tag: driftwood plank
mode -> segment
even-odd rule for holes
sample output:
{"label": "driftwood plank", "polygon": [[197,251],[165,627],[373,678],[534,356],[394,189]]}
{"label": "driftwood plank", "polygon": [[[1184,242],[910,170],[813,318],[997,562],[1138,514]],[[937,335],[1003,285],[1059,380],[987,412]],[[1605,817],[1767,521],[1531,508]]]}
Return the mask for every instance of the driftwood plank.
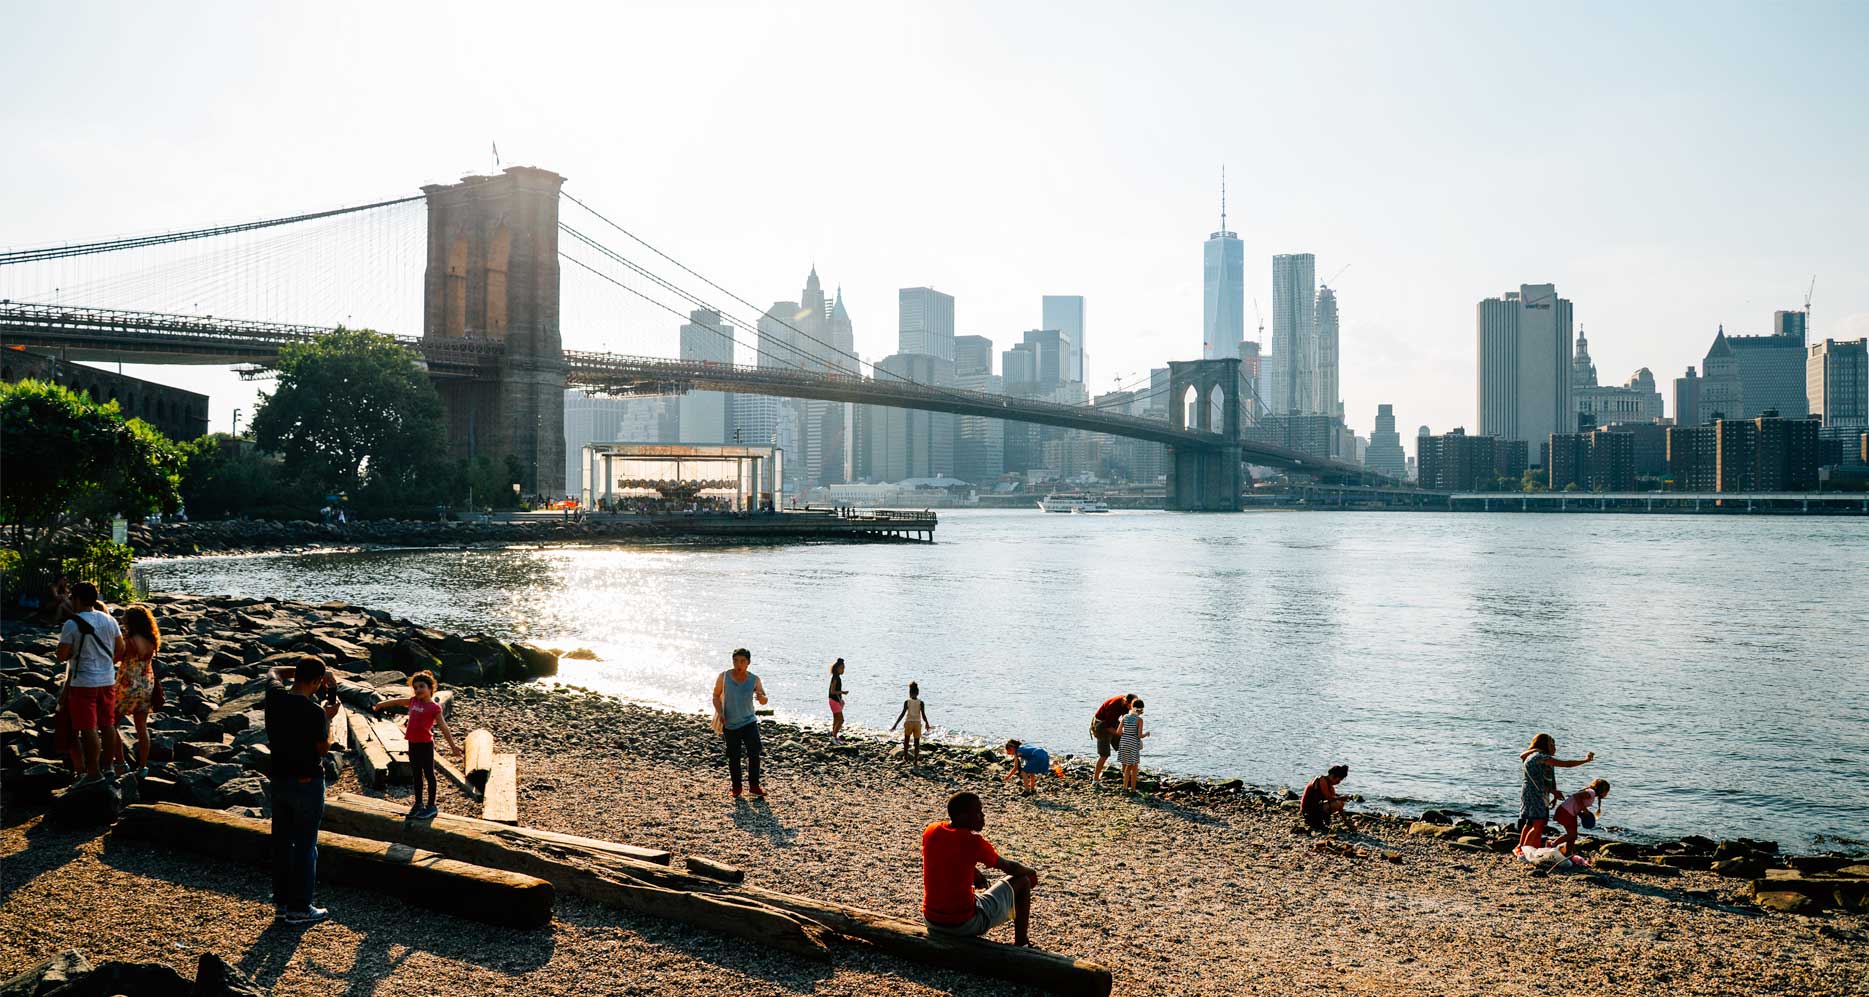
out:
{"label": "driftwood plank", "polygon": [[382,788],[387,784],[392,759],[372,731],[370,722],[360,714],[353,712],[346,712],[351,747],[356,756],[356,766],[360,783],[371,788]]}
{"label": "driftwood plank", "polygon": [[477,801],[482,799],[482,791],[470,782],[463,773],[445,754],[438,750],[435,756],[435,765],[442,774],[464,794]]}
{"label": "driftwood plank", "polygon": [[408,751],[408,742],[401,728],[392,720],[377,717],[370,722],[370,730],[390,758],[388,777],[390,782],[399,784],[411,782],[413,777]]}
{"label": "driftwood plank", "polygon": [[483,729],[476,729],[467,735],[464,742],[464,760],[463,769],[469,781],[478,788],[484,787],[488,779],[492,765],[494,752],[494,737],[490,731]]}
{"label": "driftwood plank", "polygon": [[[425,907],[491,923],[526,928],[542,926],[550,921],[556,889],[547,880],[514,871],[484,867],[404,844],[321,831],[318,842],[319,880],[381,891]],[[165,847],[184,847],[222,861],[229,859],[270,868],[273,857],[269,821],[176,804],[133,804],[112,830],[110,838],[143,841]]]}
{"label": "driftwood plank", "polygon": [[[667,851],[535,828],[511,826],[465,815],[443,812],[431,821],[432,825],[442,828],[490,834],[503,840],[525,839],[543,845],[554,845],[663,866],[671,865],[672,857]],[[327,806],[343,805],[340,811],[374,815],[399,824],[403,819],[406,809],[387,799],[342,792],[331,799]],[[374,836],[365,830],[337,827],[345,832]],[[356,827],[384,828],[390,825],[377,822]]]}
{"label": "driftwood plank", "polygon": [[518,820],[518,808],[516,778],[516,755],[509,753],[494,753],[489,777],[484,790],[482,819],[505,824],[516,824]]}

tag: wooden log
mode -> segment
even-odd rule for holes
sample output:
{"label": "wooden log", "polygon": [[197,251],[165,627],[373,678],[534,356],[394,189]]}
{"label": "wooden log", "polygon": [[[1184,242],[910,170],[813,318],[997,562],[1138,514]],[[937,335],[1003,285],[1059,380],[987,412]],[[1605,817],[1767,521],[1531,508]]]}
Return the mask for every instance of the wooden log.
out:
{"label": "wooden log", "polygon": [[1081,959],[1037,949],[930,932],[924,924],[855,908],[743,885],[733,889],[735,893],[812,919],[839,933],[868,941],[880,950],[910,960],[1023,984],[1070,997],[1108,997],[1114,984],[1110,969]]}
{"label": "wooden log", "polygon": [[387,784],[391,763],[391,757],[372,732],[370,722],[363,716],[354,712],[346,712],[351,746],[356,756],[356,766],[360,783],[368,787],[380,789]]}
{"label": "wooden log", "polygon": [[377,718],[370,722],[371,731],[390,759],[388,782],[405,785],[413,780],[413,773],[408,751],[408,742],[401,728],[392,720]]}
{"label": "wooden log", "polygon": [[484,729],[476,729],[468,734],[464,741],[464,770],[468,780],[478,787],[484,787],[488,779],[492,765],[494,750],[494,739],[492,733]]}
{"label": "wooden log", "polygon": [[1681,870],[1672,866],[1633,860],[1626,860],[1603,856],[1594,858],[1591,862],[1592,867],[1600,871],[1609,872],[1635,873],[1668,877],[1681,875]]}
{"label": "wooden log", "polygon": [[330,720],[328,730],[328,736],[331,747],[341,751],[347,751],[351,748],[348,709],[340,703],[337,712]]}
{"label": "wooden log", "polygon": [[738,883],[744,881],[744,871],[738,867],[697,856],[686,856],[685,865],[689,872],[725,882]]}
{"label": "wooden log", "polygon": [[[556,889],[548,881],[518,872],[483,867],[403,844],[327,832],[319,833],[318,874],[322,881],[378,890],[417,905],[499,925],[533,928],[549,923]],[[229,859],[271,868],[270,822],[217,811],[166,803],[131,805],[111,831],[111,838],[149,842],[166,847],[184,847],[222,861]]]}
{"label": "wooden log", "polygon": [[377,799],[344,795],[326,804],[323,828],[390,840],[433,850],[451,857],[524,873],[547,881],[563,892],[637,914],[665,918],[741,938],[818,961],[829,960],[828,930],[811,920],[745,898],[680,889],[685,882],[705,883],[661,867],[599,850],[584,849],[552,841],[545,833],[445,814],[431,821],[407,822]]}
{"label": "wooden log", "polygon": [[518,824],[518,806],[516,780],[516,755],[509,753],[494,753],[489,777],[485,787],[482,814],[482,819],[507,824]]}
{"label": "wooden log", "polygon": [[438,770],[464,794],[477,801],[482,799],[481,789],[473,785],[459,768],[442,752],[436,750],[435,763]]}
{"label": "wooden log", "polygon": [[[442,828],[489,834],[500,840],[519,842],[530,841],[540,845],[553,845],[667,867],[671,864],[672,856],[667,851],[529,827],[511,826],[465,815],[442,812],[431,823]],[[346,833],[376,837],[375,832],[401,824],[406,809],[387,799],[342,792],[327,803],[327,826]],[[358,814],[348,819],[360,822],[349,826],[332,825],[330,815]],[[382,819],[367,822],[365,814]]]}

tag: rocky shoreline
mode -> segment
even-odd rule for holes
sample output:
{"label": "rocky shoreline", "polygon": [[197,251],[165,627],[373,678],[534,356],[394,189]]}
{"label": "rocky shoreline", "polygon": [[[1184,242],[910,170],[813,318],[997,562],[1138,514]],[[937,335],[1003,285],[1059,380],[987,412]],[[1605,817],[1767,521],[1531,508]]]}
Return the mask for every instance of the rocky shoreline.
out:
{"label": "rocky shoreline", "polygon": [[[270,655],[316,653],[343,676],[340,696],[355,710],[406,692],[407,674],[428,667],[442,676],[455,728],[486,727],[520,757],[520,821],[526,825],[721,858],[768,884],[882,910],[912,909],[919,892],[913,840],[949,792],[968,787],[989,800],[989,835],[1009,853],[1038,860],[1047,873],[1042,943],[1116,967],[1119,993],[1158,989],[1166,983],[1199,993],[1290,992],[1279,980],[1348,989],[1343,974],[1377,971],[1383,993],[1500,992],[1500,966],[1540,967],[1552,958],[1549,941],[1523,932],[1526,903],[1554,909],[1586,935],[1559,952],[1560,964],[1611,992],[1869,993],[1869,860],[1844,854],[1785,856],[1774,842],[1693,838],[1650,844],[1584,838],[1598,872],[1540,878],[1510,854],[1512,830],[1435,810],[1411,818],[1359,813],[1354,832],[1320,839],[1296,833],[1291,791],[1160,775],[1146,800],[1091,786],[1083,759],[1065,761],[1066,779],[1029,800],[1008,793],[1001,754],[977,746],[927,744],[917,770],[901,765],[896,743],[860,734],[837,746],[812,729],[764,721],[771,801],[752,808],[726,800],[719,743],[703,719],[531,680],[556,673],[556,652],[481,636],[452,635],[349,604],[159,595],[149,599],[165,635],[160,671],[169,706],[153,717],[151,773],[76,792],[50,745],[54,631],[8,623],[0,649],[0,781],[7,809],[0,844],[10,883],[0,890],[0,977],[81,943],[90,956],[193,964],[151,938],[103,948],[65,913],[32,905],[110,874],[97,833],[130,800],[166,800],[260,816],[267,812],[267,746],[257,693]],[[518,978],[456,954],[443,972],[467,992],[582,993],[576,973],[547,959]],[[1000,988],[871,955],[851,966],[850,992],[1004,992]],[[716,938],[639,923],[605,944],[695,971]],[[164,894],[215,907],[233,902],[201,894],[199,863],[163,858]],[[746,992],[788,992],[789,968],[735,963]],[[327,756],[327,781],[363,792],[352,759]],[[260,983],[283,992],[330,992],[283,970]],[[1725,937],[1750,947],[1743,953],[1707,951],[1689,941]],[[264,900],[262,877],[219,871],[243,890]],[[1336,954],[1318,964],[1312,932],[1335,938]],[[1649,925],[1634,942],[1643,963],[1626,965],[1631,926]],[[444,809],[476,806],[444,783]],[[560,933],[598,930],[575,915]],[[372,910],[361,893],[342,903]],[[1472,919],[1446,922],[1450,906]]]}
{"label": "rocky shoreline", "polygon": [[258,519],[211,520],[131,525],[127,539],[139,558],[165,558],[212,554],[251,554],[320,549],[454,547],[500,544],[582,544],[606,542],[716,544],[831,542],[889,543],[911,541],[888,533],[836,528],[841,521],[829,516],[796,516],[789,513],[759,517],[704,516],[694,517],[671,516],[655,517],[600,516],[577,520],[531,518],[514,520],[462,521],[387,519],[353,520],[344,524]]}

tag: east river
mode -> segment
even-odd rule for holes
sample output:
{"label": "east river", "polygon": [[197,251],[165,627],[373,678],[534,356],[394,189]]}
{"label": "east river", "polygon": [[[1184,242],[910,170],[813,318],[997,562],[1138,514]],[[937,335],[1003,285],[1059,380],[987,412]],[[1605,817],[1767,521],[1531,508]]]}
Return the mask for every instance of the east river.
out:
{"label": "east river", "polygon": [[1312,513],[1050,515],[1023,510],[945,512],[936,545],[431,550],[203,558],[144,563],[140,579],[153,590],[356,602],[446,630],[490,632],[562,648],[590,647],[602,661],[564,661],[560,681],[684,710],[701,709],[732,647],[747,646],[782,718],[825,720],[829,662],[845,657],[850,722],[879,731],[894,721],[910,680],[919,681],[932,723],[948,737],[1032,740],[1059,754],[1091,752],[1089,713],[1106,695],[1133,690],[1148,702],[1144,768],[1296,787],[1334,762],[1351,766],[1345,789],[1393,810],[1448,806],[1510,819],[1518,803],[1517,754],[1537,731],[1552,732],[1565,758],[1596,752],[1595,764],[1559,774],[1567,790],[1599,776],[1613,783],[1604,821],[1648,835],[1752,836],[1809,848],[1814,835],[1869,840],[1869,529],[1861,518]]}

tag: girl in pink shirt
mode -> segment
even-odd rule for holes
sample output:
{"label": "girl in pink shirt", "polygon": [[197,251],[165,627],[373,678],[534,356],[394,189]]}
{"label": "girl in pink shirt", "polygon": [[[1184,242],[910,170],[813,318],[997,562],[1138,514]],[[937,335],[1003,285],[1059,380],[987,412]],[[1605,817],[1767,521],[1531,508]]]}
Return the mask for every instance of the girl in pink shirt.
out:
{"label": "girl in pink shirt", "polygon": [[[438,815],[433,732],[438,727],[455,755],[461,752],[443,718],[440,704],[434,701],[436,680],[432,672],[422,671],[410,677],[413,696],[405,699],[386,700],[373,706],[374,713],[389,707],[406,707],[409,713],[405,733],[414,783],[414,802],[407,816],[412,819],[429,819]],[[426,808],[422,803],[425,784],[428,802]]]}
{"label": "girl in pink shirt", "polygon": [[1555,845],[1566,855],[1570,855],[1577,839],[1580,814],[1595,807],[1596,812],[1591,821],[1591,826],[1595,826],[1595,817],[1600,816],[1601,801],[1610,793],[1610,783],[1603,779],[1596,779],[1585,788],[1567,798],[1556,810],[1555,819],[1566,831]]}

